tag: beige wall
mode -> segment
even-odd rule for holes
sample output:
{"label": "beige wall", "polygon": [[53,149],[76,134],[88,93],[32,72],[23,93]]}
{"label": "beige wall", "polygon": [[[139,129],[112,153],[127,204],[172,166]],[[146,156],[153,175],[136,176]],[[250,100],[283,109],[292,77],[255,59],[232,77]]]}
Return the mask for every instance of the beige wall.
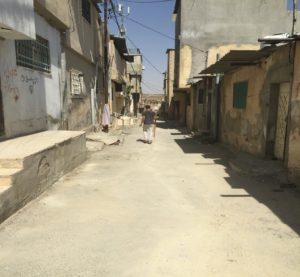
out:
{"label": "beige wall", "polygon": [[[70,26],[63,37],[63,51],[65,52],[66,68],[64,91],[64,117],[67,125],[66,128],[73,130],[77,130],[84,129],[92,125],[92,120],[91,91],[95,85],[96,70],[98,72],[97,80],[98,82],[98,89],[96,92],[96,100],[100,109],[104,100],[102,96],[104,95],[103,80],[103,30],[103,25],[99,17],[97,10],[91,0],[91,24],[82,16],[81,1],[75,0],[66,0],[68,3],[68,11]],[[74,70],[83,76],[83,93],[80,95],[72,95],[71,82],[71,72]],[[95,104],[95,116],[99,119],[99,115]],[[98,70],[95,68],[98,63]]]}
{"label": "beige wall", "polygon": [[[268,125],[268,118],[273,115],[269,113],[270,101],[270,97],[274,92],[271,88],[271,84],[279,84],[289,82],[290,74],[289,51],[289,47],[285,46],[280,48],[268,58],[261,61],[261,63],[255,66],[247,66],[241,67],[235,71],[224,75],[221,96],[221,140],[239,149],[262,157],[266,155],[266,149]],[[248,80],[248,92],[246,108],[240,109],[233,108],[233,86],[235,82],[245,81]]]}
{"label": "beige wall", "polygon": [[179,72],[179,78],[178,82],[179,88],[187,88],[190,86],[187,84],[190,77],[192,66],[192,50],[190,46],[184,45],[180,50]]}
{"label": "beige wall", "polygon": [[291,122],[289,140],[288,163],[288,167],[292,178],[296,178],[299,183],[300,179],[300,44],[297,43],[296,55],[295,60],[295,65],[294,78],[292,98],[291,107]]}
{"label": "beige wall", "polygon": [[174,81],[174,77],[175,57],[175,50],[171,49],[170,48],[167,52],[167,58],[168,62],[167,69],[167,74],[166,79],[167,77],[166,84],[166,94],[168,106],[170,106],[171,101],[174,94],[173,89]]}
{"label": "beige wall", "polygon": [[114,44],[113,40],[110,40],[109,49],[109,59],[111,67],[111,79],[119,83],[122,83],[127,81],[127,77],[126,62],[125,60],[120,54],[116,48]]}

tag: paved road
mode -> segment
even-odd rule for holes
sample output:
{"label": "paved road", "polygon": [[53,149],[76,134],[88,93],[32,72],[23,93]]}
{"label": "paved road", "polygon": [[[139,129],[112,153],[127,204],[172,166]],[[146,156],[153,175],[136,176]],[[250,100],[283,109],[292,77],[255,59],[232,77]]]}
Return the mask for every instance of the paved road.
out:
{"label": "paved road", "polygon": [[156,141],[150,146],[137,141],[142,130],[135,128],[125,141],[124,145],[107,147],[101,152],[94,154],[88,161],[58,182],[48,191],[23,209],[0,226],[0,276],[55,276],[154,277],[158,276],[183,277],[236,276],[275,277],[300,276],[300,203],[299,193],[285,189],[279,189],[277,184],[238,176],[228,170],[227,163],[228,153],[214,145],[203,145],[196,141],[186,138],[176,129],[169,128],[166,124],[161,124]]}

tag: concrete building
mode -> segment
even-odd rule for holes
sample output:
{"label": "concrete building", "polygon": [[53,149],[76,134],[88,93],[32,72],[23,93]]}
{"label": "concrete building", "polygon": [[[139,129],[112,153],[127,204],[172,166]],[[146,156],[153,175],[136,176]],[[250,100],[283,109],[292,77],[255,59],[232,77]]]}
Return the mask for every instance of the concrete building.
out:
{"label": "concrete building", "polygon": [[60,77],[61,71],[60,64],[61,42],[60,33],[55,23],[51,24],[43,17],[39,13],[38,7],[33,5],[33,1],[13,1],[6,6],[3,2],[0,7],[1,13],[5,15],[1,17],[1,26],[7,26],[4,32],[0,32],[4,39],[0,41],[0,71],[1,93],[1,135],[6,138],[39,131],[58,128],[58,124],[61,117],[61,111],[62,105],[60,91]]}
{"label": "concrete building", "polygon": [[173,91],[174,81],[175,61],[175,50],[173,49],[167,49],[166,53],[167,55],[167,70],[165,76],[165,95],[166,99],[165,100],[166,110],[168,117],[168,118],[172,118],[173,111],[175,106],[173,97],[174,95]]}
{"label": "concrete building", "polygon": [[[227,0],[218,1],[216,0],[201,0],[197,1],[189,0],[177,0],[175,6],[174,12],[175,28],[175,67],[174,98],[178,99],[179,120],[183,123],[189,122],[189,127],[192,129],[202,124],[199,122],[195,122],[193,107],[188,107],[192,98],[199,102],[194,94],[197,89],[191,89],[192,84],[195,83],[195,79],[203,69],[219,59],[231,50],[236,49],[257,49],[261,46],[257,43],[257,38],[276,33],[287,33],[291,31],[292,20],[291,1],[277,0],[268,0],[264,1],[258,0],[233,1]],[[218,97],[215,95],[210,95],[211,103],[216,106],[215,102]],[[212,119],[211,124],[208,129],[216,130],[216,123]],[[214,114],[213,106],[209,108]],[[296,25],[296,29],[299,28],[299,21]]]}
{"label": "concrete building", "polygon": [[47,0],[39,0],[27,1],[12,1],[5,3],[0,3],[0,36],[5,39],[0,41],[0,77],[1,89],[0,128],[1,135],[7,138],[49,129],[59,129],[82,130],[96,123],[100,91],[102,91],[103,61],[103,53],[102,48],[103,44],[102,25],[99,15],[98,1],[90,0],[77,1],[57,0],[53,1]]}
{"label": "concrete building", "polygon": [[142,85],[141,87],[142,80],[143,64],[143,60],[142,55],[139,49],[129,49],[129,53],[133,58],[133,62],[128,62],[127,65],[127,70],[129,77],[129,83],[131,87],[131,92],[132,100],[131,111],[136,117],[139,110],[142,96]]}
{"label": "concrete building", "polygon": [[298,94],[299,78],[300,44],[297,43],[295,62],[293,62],[294,44],[289,44],[278,47],[270,47],[255,51],[232,51],[223,57],[220,61],[206,69],[204,73],[225,74],[221,83],[220,135],[221,142],[228,144],[237,149],[264,158],[269,158],[283,161],[288,168],[291,178],[300,180],[300,143],[299,134],[300,122],[299,117],[300,103]]}
{"label": "concrete building", "polygon": [[102,1],[98,0],[84,0],[82,1],[72,0],[67,2],[68,8],[67,19],[68,17],[70,22],[70,27],[66,32],[62,34],[63,41],[62,54],[62,63],[64,73],[62,86],[63,94],[63,101],[64,105],[63,114],[63,121],[66,129],[75,130],[80,130],[96,124],[99,117],[99,110],[101,107],[101,101],[104,102],[103,74],[104,68],[104,47],[103,24],[99,15],[100,11],[98,5]]}

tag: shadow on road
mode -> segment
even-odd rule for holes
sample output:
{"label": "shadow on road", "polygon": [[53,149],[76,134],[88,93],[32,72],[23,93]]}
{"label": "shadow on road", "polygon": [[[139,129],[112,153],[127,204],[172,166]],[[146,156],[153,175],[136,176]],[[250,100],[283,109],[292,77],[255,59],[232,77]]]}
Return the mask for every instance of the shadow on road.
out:
{"label": "shadow on road", "polygon": [[[189,154],[198,154],[208,159],[212,159],[213,163],[223,165],[228,175],[225,179],[229,186],[234,189],[243,189],[248,193],[241,195],[220,195],[220,197],[224,197],[229,200],[238,197],[244,198],[253,197],[260,203],[268,207],[282,222],[286,224],[300,236],[300,191],[299,187],[294,185],[281,183],[279,179],[271,175],[259,176],[243,175],[233,171],[229,164],[230,160],[234,158],[235,154],[220,144],[203,144],[200,140],[183,136],[183,138],[178,138],[179,134],[183,135],[186,133],[183,128],[176,129],[179,131],[171,134],[174,138],[174,140],[184,153]],[[268,219],[261,218],[257,214],[257,220],[263,221]],[[167,130],[168,123],[164,123],[163,125]],[[195,165],[203,166],[204,165],[200,163]]]}

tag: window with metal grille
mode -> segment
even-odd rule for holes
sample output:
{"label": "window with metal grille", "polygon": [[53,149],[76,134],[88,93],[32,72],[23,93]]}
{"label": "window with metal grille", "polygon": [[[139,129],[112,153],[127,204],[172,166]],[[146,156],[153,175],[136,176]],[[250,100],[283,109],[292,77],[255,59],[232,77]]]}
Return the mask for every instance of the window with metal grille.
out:
{"label": "window with metal grille", "polygon": [[44,39],[40,36],[36,36],[36,40],[16,40],[15,44],[16,46],[16,55],[17,65],[23,66],[29,68],[45,72],[51,72],[49,44],[48,40]]}
{"label": "window with metal grille", "polygon": [[248,81],[241,81],[243,82],[238,82],[234,84],[233,89],[233,107],[239,109],[245,109],[246,107],[247,100],[248,86]]}
{"label": "window with metal grille", "polygon": [[82,0],[82,15],[90,24],[91,22],[91,6],[89,0]]}

